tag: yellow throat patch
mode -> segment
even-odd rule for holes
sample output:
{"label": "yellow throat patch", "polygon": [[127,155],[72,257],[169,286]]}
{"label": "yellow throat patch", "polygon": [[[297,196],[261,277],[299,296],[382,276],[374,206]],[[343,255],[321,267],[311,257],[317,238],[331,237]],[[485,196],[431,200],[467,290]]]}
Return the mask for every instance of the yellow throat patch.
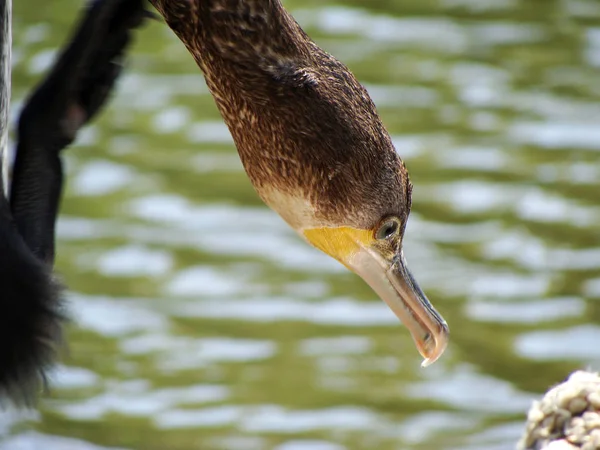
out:
{"label": "yellow throat patch", "polygon": [[304,237],[314,246],[339,261],[352,271],[346,262],[362,248],[369,248],[375,240],[373,234],[372,230],[359,229],[350,227],[322,227],[303,230]]}

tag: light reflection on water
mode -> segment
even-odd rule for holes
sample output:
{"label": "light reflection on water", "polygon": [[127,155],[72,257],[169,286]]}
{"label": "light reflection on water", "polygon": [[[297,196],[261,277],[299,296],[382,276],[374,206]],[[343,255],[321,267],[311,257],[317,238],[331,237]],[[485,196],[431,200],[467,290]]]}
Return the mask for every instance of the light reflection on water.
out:
{"label": "light reflection on water", "polygon": [[[69,183],[58,228],[58,268],[68,285],[72,324],[69,352],[51,378],[53,390],[38,412],[4,411],[0,417],[0,449],[265,449],[288,450],[420,449],[503,450],[515,446],[530,401],[575,368],[600,366],[597,300],[600,296],[599,190],[600,4],[592,0],[565,0],[545,9],[512,0],[461,0],[388,2],[348,0],[346,7],[326,1],[290,0],[285,3],[316,40],[347,63],[369,89],[416,184],[405,246],[410,266],[437,309],[448,319],[452,335],[446,356],[425,371],[409,335],[364,283],[331,259],[310,248],[257,199],[201,76],[184,48],[161,23],[152,23],[143,31],[111,107],[65,155]],[[48,10],[29,0],[15,5],[14,117],[28,86],[46,69],[74,14],[76,3],[66,0],[55,6],[61,21],[49,21]]]}

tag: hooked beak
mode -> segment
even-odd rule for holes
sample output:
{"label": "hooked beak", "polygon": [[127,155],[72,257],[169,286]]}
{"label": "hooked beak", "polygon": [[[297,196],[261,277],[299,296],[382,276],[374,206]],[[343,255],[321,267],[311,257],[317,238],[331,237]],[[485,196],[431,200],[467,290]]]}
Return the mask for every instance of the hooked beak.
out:
{"label": "hooked beak", "polygon": [[402,252],[396,255],[391,261],[381,255],[374,244],[372,231],[347,227],[330,228],[324,227],[303,230],[302,234],[313,245],[336,259],[363,278],[367,283],[385,302],[410,332],[421,355],[425,358],[422,364],[423,368],[436,361],[443,354],[448,342],[449,330],[445,321],[433,307],[409,271]]}
{"label": "hooked beak", "polygon": [[422,367],[426,367],[436,361],[442,354],[447,346],[449,335],[449,329],[445,321],[433,307],[417,283],[407,267],[405,259],[401,252],[392,263],[388,262],[375,251],[361,246],[360,250],[353,254],[346,262],[351,269],[365,280],[370,287],[381,297],[410,332],[418,350],[423,357]]}

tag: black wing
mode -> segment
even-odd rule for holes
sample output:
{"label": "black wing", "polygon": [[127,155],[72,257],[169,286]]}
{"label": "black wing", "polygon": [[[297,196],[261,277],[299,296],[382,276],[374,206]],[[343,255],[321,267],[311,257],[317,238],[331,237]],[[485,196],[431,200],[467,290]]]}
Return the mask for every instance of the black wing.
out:
{"label": "black wing", "polygon": [[[17,151],[10,190],[10,203],[0,194],[0,394],[16,400],[29,402],[35,398],[36,391],[45,380],[45,372],[54,360],[62,339],[62,326],[65,318],[61,289],[53,275],[55,225],[62,189],[62,168],[59,152],[72,143],[81,127],[94,117],[106,102],[122,69],[121,62],[132,39],[132,32],[148,16],[143,0],[96,0],[90,3],[80,20],[76,31],[48,75],[29,98],[19,118]],[[0,7],[6,12],[10,6],[10,0],[0,0]],[[10,20],[9,14],[5,13],[3,26]],[[1,75],[4,86],[8,82]]]}

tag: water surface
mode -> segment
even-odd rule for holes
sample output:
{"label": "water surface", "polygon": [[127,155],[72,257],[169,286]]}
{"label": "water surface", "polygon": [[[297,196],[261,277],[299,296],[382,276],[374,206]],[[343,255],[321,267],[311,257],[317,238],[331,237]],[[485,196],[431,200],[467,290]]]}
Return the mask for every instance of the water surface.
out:
{"label": "water surface", "polygon": [[[52,378],[53,393],[42,401],[40,411],[20,415],[6,411],[0,418],[1,449],[96,450],[100,449],[205,450],[510,449],[518,439],[530,401],[576,368],[600,367],[600,124],[600,4],[594,0],[287,0],[285,4],[317,42],[348,64],[371,93],[415,184],[413,209],[405,240],[406,254],[416,278],[451,326],[451,343],[443,358],[425,370],[407,332],[360,279],[300,240],[254,193],[202,78],[183,46],[162,23],[150,23],[140,34],[113,103],[65,155],[68,180],[58,231],[58,270],[68,285],[73,324],[69,330],[70,349]],[[49,65],[75,17],[81,2],[26,0],[15,3],[14,112],[27,91]]]}

